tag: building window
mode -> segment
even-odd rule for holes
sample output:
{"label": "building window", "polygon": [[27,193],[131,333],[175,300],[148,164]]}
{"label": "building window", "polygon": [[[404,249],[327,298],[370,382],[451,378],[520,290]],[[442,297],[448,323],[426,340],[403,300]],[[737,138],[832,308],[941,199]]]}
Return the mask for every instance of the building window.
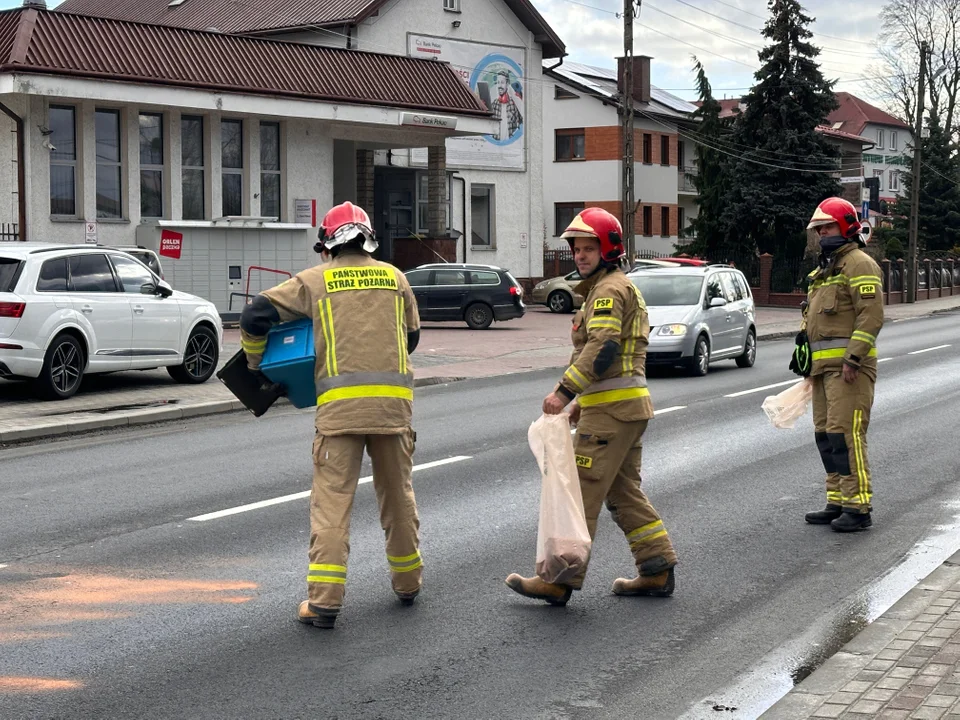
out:
{"label": "building window", "polygon": [[883,181],[884,171],[882,170],[874,170],[872,175],[878,179],[878,186],[880,192],[884,191],[884,185]]}
{"label": "building window", "polygon": [[685,209],[682,207],[678,207],[677,210],[678,230],[677,233],[678,238],[682,239],[686,237],[685,228]]}
{"label": "building window", "polygon": [[[429,173],[423,172],[418,175],[417,212],[417,232],[422,233],[429,231]],[[447,200],[444,205],[445,219],[444,226],[446,230],[451,230],[451,203],[452,193],[451,182],[448,175],[447,184]],[[408,232],[412,229],[402,226],[397,229],[402,232],[400,236],[406,236],[403,232]]]}
{"label": "building window", "polygon": [[443,0],[443,10],[451,12],[460,12],[460,0]]}
{"label": "building window", "polygon": [[261,191],[261,216],[281,219],[281,203],[280,124],[276,122],[261,122],[260,127]]}
{"label": "building window", "polygon": [[559,85],[554,85],[555,93],[555,100],[576,99],[580,96],[564,88]]}
{"label": "building window", "polygon": [[141,198],[140,205],[141,216],[147,218],[162,218],[164,214],[163,191],[164,152],[163,143],[163,115],[142,113],[139,117],[140,187]]}
{"label": "building window", "polygon": [[900,190],[900,170],[889,170],[889,190],[895,192]]}
{"label": "building window", "polygon": [[560,237],[578,214],[583,211],[585,207],[583,203],[555,203],[555,237]]}
{"label": "building window", "polygon": [[885,131],[882,129],[878,129],[876,134],[877,136],[877,140],[876,149],[883,149],[884,147],[885,135]]}
{"label": "building window", "polygon": [[76,174],[77,156],[76,133],[76,109],[70,106],[55,106],[51,105],[49,111],[50,134],[47,139],[50,146],[50,215],[76,217]]}
{"label": "building window", "polygon": [[660,235],[663,237],[668,237],[671,235],[670,228],[670,208],[663,206],[661,209],[661,230]]}
{"label": "building window", "polygon": [[221,120],[222,185],[222,216],[238,216],[243,215],[243,141],[242,120]]}
{"label": "building window", "polygon": [[661,135],[661,150],[660,148],[661,155],[660,164],[663,166],[670,166],[670,138],[666,135]]}
{"label": "building window", "polygon": [[556,161],[562,161],[581,160],[585,158],[585,132],[583,128],[578,129],[559,129],[555,131],[555,137]]}
{"label": "building window", "polygon": [[898,133],[895,131],[891,131],[890,135],[889,144],[889,150],[898,150]]}
{"label": "building window", "polygon": [[685,166],[685,160],[684,143],[682,140],[678,140],[677,146],[678,162],[678,167],[681,171]]}
{"label": "building window", "polygon": [[653,236],[652,225],[652,206],[644,206],[642,216],[642,234],[645,236]]}
{"label": "building window", "polygon": [[185,220],[205,220],[205,182],[204,159],[204,130],[202,117],[183,115],[181,119],[181,147],[183,212],[181,217]]}
{"label": "building window", "polygon": [[642,137],[642,162],[645,164],[652,164],[652,137],[650,134],[644,133]]}
{"label": "building window", "polygon": [[471,242],[472,246],[495,247],[494,226],[493,222],[494,212],[494,185],[485,185],[471,184]]}
{"label": "building window", "polygon": [[123,218],[120,161],[120,110],[97,110],[94,117],[95,134],[97,145],[97,218]]}

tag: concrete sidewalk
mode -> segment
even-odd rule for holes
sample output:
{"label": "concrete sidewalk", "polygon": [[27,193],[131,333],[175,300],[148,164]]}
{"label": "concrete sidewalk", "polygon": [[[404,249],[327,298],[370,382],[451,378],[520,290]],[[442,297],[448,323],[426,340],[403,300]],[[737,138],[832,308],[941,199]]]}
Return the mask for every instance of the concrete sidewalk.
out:
{"label": "concrete sidewalk", "polygon": [[826,718],[901,720],[912,719],[921,720],[960,719],[960,553],[956,553],[936,569],[892,607],[760,717],[766,720],[802,720]]}
{"label": "concrete sidewalk", "polygon": [[[141,424],[242,410],[240,403],[215,378],[200,386],[177,385],[164,370],[124,372],[86,378],[77,396],[62,402],[37,402],[28,383],[0,381],[0,444],[128,425]],[[533,305],[522,319],[496,324],[486,331],[472,331],[463,323],[429,323],[424,326],[419,347],[411,359],[418,386],[562,367],[569,361],[571,315],[558,315]],[[765,340],[792,337],[797,331],[800,319],[798,295],[798,309],[762,308],[757,309],[758,339]],[[960,307],[960,296],[910,305],[888,307],[888,319],[916,317]],[[221,364],[239,350],[239,330],[226,329]]]}

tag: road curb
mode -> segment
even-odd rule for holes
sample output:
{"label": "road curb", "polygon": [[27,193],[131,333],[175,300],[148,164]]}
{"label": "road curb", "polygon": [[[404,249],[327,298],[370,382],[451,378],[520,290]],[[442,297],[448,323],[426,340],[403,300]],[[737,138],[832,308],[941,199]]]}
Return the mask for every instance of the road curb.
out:
{"label": "road curb", "polygon": [[847,685],[888,646],[890,642],[938,599],[942,593],[960,580],[960,552],[957,552],[932,571],[879,618],[865,628],[769,709],[760,716],[761,720],[804,720],[828,698]]}

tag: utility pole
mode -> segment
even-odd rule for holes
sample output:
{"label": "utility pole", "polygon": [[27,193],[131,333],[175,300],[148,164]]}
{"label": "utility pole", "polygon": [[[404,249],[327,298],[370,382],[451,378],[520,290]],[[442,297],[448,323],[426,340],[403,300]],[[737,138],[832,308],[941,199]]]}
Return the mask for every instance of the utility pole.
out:
{"label": "utility pole", "polygon": [[623,5],[624,40],[623,93],[621,128],[623,143],[622,174],[622,224],[629,266],[633,267],[635,248],[634,152],[634,113],[633,90],[634,75],[633,58],[633,25],[635,0],[624,0]]}
{"label": "utility pole", "polygon": [[907,303],[916,303],[917,287],[918,224],[921,160],[922,130],[922,118],[924,105],[925,85],[925,67],[928,50],[927,41],[921,41],[916,121],[914,132],[914,147],[912,168],[911,210],[910,215],[907,266]]}

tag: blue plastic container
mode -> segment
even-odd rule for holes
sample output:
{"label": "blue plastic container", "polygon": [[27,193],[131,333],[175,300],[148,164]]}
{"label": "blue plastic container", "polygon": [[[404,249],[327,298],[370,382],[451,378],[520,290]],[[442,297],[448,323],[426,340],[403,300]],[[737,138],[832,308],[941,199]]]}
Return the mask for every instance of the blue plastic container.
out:
{"label": "blue plastic container", "polygon": [[315,407],[317,403],[315,370],[316,360],[312,320],[304,319],[276,325],[267,335],[267,345],[260,366],[261,370],[271,381],[282,384],[286,390],[288,399],[297,408]]}

